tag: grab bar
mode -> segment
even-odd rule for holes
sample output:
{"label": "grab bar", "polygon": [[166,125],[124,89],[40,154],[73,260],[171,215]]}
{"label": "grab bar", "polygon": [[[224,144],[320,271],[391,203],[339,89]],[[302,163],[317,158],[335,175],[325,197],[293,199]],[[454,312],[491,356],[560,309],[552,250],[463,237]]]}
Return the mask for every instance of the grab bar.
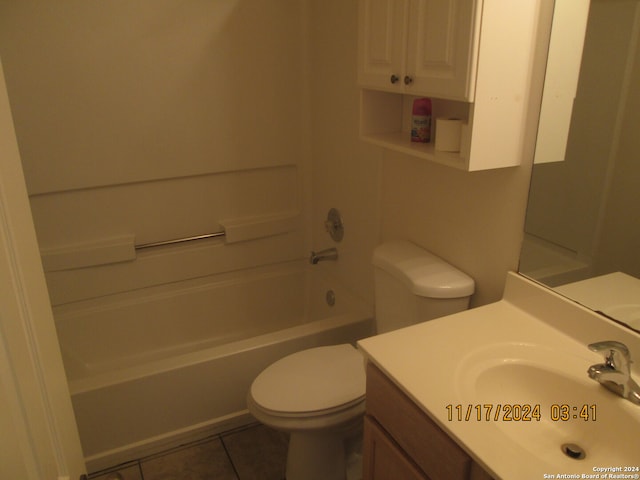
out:
{"label": "grab bar", "polygon": [[[188,242],[218,237],[224,237],[224,245],[263,239],[296,231],[300,228],[300,217],[298,211],[288,211],[269,215],[261,215],[231,219],[223,219],[211,224],[210,228],[216,228],[220,231],[194,236],[169,240],[138,244],[134,234],[124,234],[103,238],[99,238],[69,245],[61,245],[41,250],[42,262],[46,272],[62,271],[132,261],[136,260],[136,253],[142,250],[157,247],[173,245]],[[222,246],[217,244],[211,246],[216,247]]]}
{"label": "grab bar", "polygon": [[135,245],[135,250],[139,250],[156,247],[169,245],[188,242],[204,239],[226,236],[226,232],[224,230],[222,231],[216,232],[194,236],[175,239],[163,241],[153,242],[137,245]]}

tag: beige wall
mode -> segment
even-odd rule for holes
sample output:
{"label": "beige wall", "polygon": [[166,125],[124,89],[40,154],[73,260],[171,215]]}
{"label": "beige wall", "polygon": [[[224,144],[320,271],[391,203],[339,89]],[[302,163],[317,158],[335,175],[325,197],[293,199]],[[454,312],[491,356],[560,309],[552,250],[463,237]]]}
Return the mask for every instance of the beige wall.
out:
{"label": "beige wall", "polygon": [[502,295],[507,271],[517,269],[528,187],[529,168],[523,167],[468,173],[428,163],[401,155],[389,153],[385,156],[382,187],[382,239],[406,238],[435,253],[475,279],[476,290],[471,305],[476,306],[499,300]]}

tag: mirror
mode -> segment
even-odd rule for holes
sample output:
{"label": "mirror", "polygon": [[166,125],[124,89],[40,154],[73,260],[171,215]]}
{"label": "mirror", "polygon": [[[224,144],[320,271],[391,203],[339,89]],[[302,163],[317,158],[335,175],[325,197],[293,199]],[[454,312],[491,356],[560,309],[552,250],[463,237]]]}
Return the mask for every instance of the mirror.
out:
{"label": "mirror", "polygon": [[[568,110],[569,124],[563,139],[561,127],[547,128],[541,124],[539,133],[546,131],[536,149],[519,272],[603,314],[640,332],[640,0],[591,0],[588,4],[584,42],[575,98]],[[560,155],[543,158],[546,154],[547,139],[555,130],[561,139]],[[560,104],[545,81],[543,103]],[[554,40],[562,42],[562,34],[553,39],[557,20],[554,13],[549,60],[553,58]],[[557,143],[550,151],[558,152]]]}

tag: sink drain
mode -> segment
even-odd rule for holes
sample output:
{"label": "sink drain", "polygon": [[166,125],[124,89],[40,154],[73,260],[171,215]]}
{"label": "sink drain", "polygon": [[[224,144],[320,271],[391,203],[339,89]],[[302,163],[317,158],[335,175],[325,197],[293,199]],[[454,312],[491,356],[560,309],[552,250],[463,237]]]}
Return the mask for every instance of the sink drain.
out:
{"label": "sink drain", "polygon": [[562,450],[564,454],[573,459],[579,460],[585,458],[586,454],[583,448],[575,444],[570,443],[566,443],[561,446],[561,450]]}

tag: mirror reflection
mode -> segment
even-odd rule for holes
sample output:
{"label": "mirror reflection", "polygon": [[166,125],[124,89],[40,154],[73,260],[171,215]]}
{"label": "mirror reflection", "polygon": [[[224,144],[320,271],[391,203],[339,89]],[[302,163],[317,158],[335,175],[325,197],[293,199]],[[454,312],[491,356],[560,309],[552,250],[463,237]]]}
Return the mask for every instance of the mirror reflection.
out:
{"label": "mirror reflection", "polygon": [[520,266],[521,273],[552,288],[597,311],[640,331],[640,45],[640,0],[592,0],[590,3],[580,71],[564,158],[534,163]]}

